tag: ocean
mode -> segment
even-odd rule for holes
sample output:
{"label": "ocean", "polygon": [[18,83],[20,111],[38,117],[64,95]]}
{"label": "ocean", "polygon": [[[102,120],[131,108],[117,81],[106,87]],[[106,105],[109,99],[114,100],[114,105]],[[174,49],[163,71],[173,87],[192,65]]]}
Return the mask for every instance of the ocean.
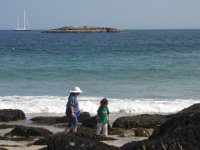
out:
{"label": "ocean", "polygon": [[79,96],[80,107],[82,111],[88,111],[93,114],[95,114],[101,99],[105,97],[109,100],[110,113],[129,113],[133,114],[152,113],[174,113],[184,108],[200,101],[200,30],[126,30],[119,33],[41,33],[41,31],[18,32],[14,31],[0,31],[0,109],[6,109],[10,108],[23,110],[26,113],[65,113],[65,106],[69,92],[74,86],[78,86],[85,92]]}

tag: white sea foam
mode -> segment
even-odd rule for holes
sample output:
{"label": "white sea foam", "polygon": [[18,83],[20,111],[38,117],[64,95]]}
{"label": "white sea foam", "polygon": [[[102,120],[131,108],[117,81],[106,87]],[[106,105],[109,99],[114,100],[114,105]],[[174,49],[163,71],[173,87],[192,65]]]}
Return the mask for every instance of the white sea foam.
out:
{"label": "white sea foam", "polygon": [[[177,99],[172,100],[166,99],[114,99],[108,98],[109,102],[109,108],[111,113],[119,113],[140,114],[145,114],[143,113],[153,114],[157,113],[162,114],[175,113],[193,104],[200,102],[200,100],[188,99],[189,100]],[[35,113],[42,114],[56,114],[65,113],[67,97],[45,96],[1,96],[0,99],[0,109],[20,109],[26,113],[27,114],[31,114]],[[86,111],[92,114],[96,114],[96,112],[99,106],[99,103],[102,98],[102,97],[78,97],[80,108],[82,111]]]}

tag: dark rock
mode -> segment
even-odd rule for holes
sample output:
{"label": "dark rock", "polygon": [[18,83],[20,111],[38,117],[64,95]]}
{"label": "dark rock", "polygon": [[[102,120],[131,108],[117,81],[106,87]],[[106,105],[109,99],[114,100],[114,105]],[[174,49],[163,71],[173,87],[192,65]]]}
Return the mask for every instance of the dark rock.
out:
{"label": "dark rock", "polygon": [[147,150],[145,149],[154,150],[196,150],[200,149],[200,113],[196,113],[192,114],[177,114],[173,116],[167,120],[161,125],[157,127],[154,131],[152,135],[149,139],[141,141],[128,143],[123,146],[122,145],[122,150]]}
{"label": "dark rock", "polygon": [[31,120],[38,123],[42,124],[46,124],[50,125],[51,124],[62,123],[66,123],[67,121],[67,117],[66,116],[58,117],[49,117],[43,116],[39,116],[37,117],[32,118],[29,120]]}
{"label": "dark rock", "polygon": [[167,117],[166,119],[166,116],[162,115],[154,114],[156,115],[142,114],[144,115],[139,115],[135,117],[139,120],[139,122],[141,127],[146,128],[155,128],[155,127],[160,125],[161,124],[166,121]]}
{"label": "dark rock", "polygon": [[180,111],[179,113],[195,113],[199,112],[200,114],[200,103],[196,103],[198,104],[195,104],[191,106]]}
{"label": "dark rock", "polygon": [[155,115],[157,114],[153,115],[144,114],[142,115],[126,117],[121,117],[115,120],[113,124],[113,127],[129,129],[132,128],[137,128],[141,127],[146,128],[154,128],[159,125],[161,124],[167,119],[166,116],[160,115]]}
{"label": "dark rock", "polygon": [[[94,129],[95,128],[96,130],[97,124],[97,116],[92,116],[94,117],[88,117],[82,121],[82,126],[85,127],[93,128]],[[110,132],[112,129],[112,127],[109,123],[108,125],[108,131]]]}
{"label": "dark rock", "polygon": [[[62,123],[67,123],[68,121],[66,116],[60,116],[62,117],[57,116],[53,116],[49,117],[45,116],[39,116],[29,119],[37,123],[44,124],[49,124],[47,125]],[[87,112],[82,112],[80,115],[79,120],[78,118],[79,122],[81,122],[90,117],[90,114]]]}
{"label": "dark rock", "polygon": [[42,128],[30,127],[22,126],[18,126],[14,128],[11,132],[6,134],[6,135],[17,136],[23,136],[27,137],[32,136],[42,136],[46,137],[52,135],[52,131],[51,133],[49,130]]}
{"label": "dark rock", "polygon": [[144,137],[149,137],[150,135],[147,130],[146,130],[143,128],[138,128],[133,132],[135,132],[135,136]]}
{"label": "dark rock", "polygon": [[82,126],[78,128],[78,133],[77,131],[76,135],[83,138],[88,138],[97,140],[101,141],[104,140],[102,141],[111,140],[116,140],[110,137],[100,136],[96,135],[96,129],[95,129],[84,127],[82,127]]}
{"label": "dark rock", "polygon": [[45,138],[41,138],[37,140],[32,144],[35,145],[47,145],[47,139]]}
{"label": "dark rock", "polygon": [[17,126],[18,125],[13,125],[1,124],[0,126],[0,130],[1,129],[13,128]]}
{"label": "dark rock", "polygon": [[82,126],[86,127],[95,128],[96,128],[97,124],[97,118],[95,115],[94,117],[90,117],[84,120],[82,124]]}
{"label": "dark rock", "polygon": [[90,117],[90,113],[88,112],[82,112],[79,117],[78,120],[79,122],[83,122]]}
{"label": "dark rock", "polygon": [[126,130],[127,129],[121,128],[110,128],[108,134],[111,135],[123,135]]}
{"label": "dark rock", "polygon": [[[83,134],[78,133],[76,134],[70,133],[64,134],[66,133],[59,133],[52,136],[48,139],[47,148],[49,150],[83,150],[83,149],[90,150],[117,150],[118,148],[111,146],[105,144],[93,138],[87,136],[87,137]],[[89,130],[91,130],[90,128]]]}
{"label": "dark rock", "polygon": [[136,128],[140,126],[138,125],[140,125],[138,120],[134,117],[122,117],[118,118],[114,121],[113,126],[113,127],[122,128],[128,129],[132,128]]}
{"label": "dark rock", "polygon": [[37,149],[40,150],[47,150],[47,147],[42,147],[44,148]]}
{"label": "dark rock", "polygon": [[9,141],[7,140],[12,141],[32,141],[35,139],[31,137],[16,137],[4,136],[0,136],[0,140],[5,140]]}
{"label": "dark rock", "polygon": [[23,111],[16,109],[4,109],[0,110],[0,122],[14,121],[18,120],[22,120],[26,119],[26,117]]}
{"label": "dark rock", "polygon": [[149,138],[155,138],[159,137],[164,136],[167,134],[172,133],[175,131],[176,131],[180,129],[187,128],[191,127],[191,126],[196,128],[196,125],[200,124],[200,113],[195,113],[197,114],[179,114],[175,115],[169,119],[160,126],[155,129],[151,137]]}
{"label": "dark rock", "polygon": [[0,147],[0,150],[8,150],[8,149]]}
{"label": "dark rock", "polygon": [[2,136],[0,136],[0,140],[6,140],[6,137]]}

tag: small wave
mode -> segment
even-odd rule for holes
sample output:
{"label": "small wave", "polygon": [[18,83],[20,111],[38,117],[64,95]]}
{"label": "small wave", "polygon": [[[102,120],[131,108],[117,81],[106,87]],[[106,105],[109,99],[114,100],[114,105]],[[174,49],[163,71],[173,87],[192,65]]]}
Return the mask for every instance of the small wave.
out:
{"label": "small wave", "polygon": [[[200,100],[196,99],[161,99],[116,99],[108,98],[109,100],[109,106],[110,113],[130,113],[134,115],[137,114],[145,114],[143,113],[153,114],[157,113],[158,114],[164,114],[175,113],[193,104],[198,103],[200,102]],[[27,114],[31,114],[35,113],[40,114],[60,114],[65,113],[67,98],[68,97],[48,96],[0,96],[0,109],[20,109],[26,113]],[[104,97],[79,97],[79,103],[81,111],[86,111],[92,114],[96,114],[99,104],[100,100]]]}

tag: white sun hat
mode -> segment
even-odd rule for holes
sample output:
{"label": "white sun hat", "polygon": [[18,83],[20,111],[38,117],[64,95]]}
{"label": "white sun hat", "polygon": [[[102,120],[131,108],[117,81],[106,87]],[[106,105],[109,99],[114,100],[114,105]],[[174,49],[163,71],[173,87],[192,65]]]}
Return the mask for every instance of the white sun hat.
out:
{"label": "white sun hat", "polygon": [[69,91],[71,92],[69,93],[83,93],[83,91],[78,87],[74,87],[74,89]]}

